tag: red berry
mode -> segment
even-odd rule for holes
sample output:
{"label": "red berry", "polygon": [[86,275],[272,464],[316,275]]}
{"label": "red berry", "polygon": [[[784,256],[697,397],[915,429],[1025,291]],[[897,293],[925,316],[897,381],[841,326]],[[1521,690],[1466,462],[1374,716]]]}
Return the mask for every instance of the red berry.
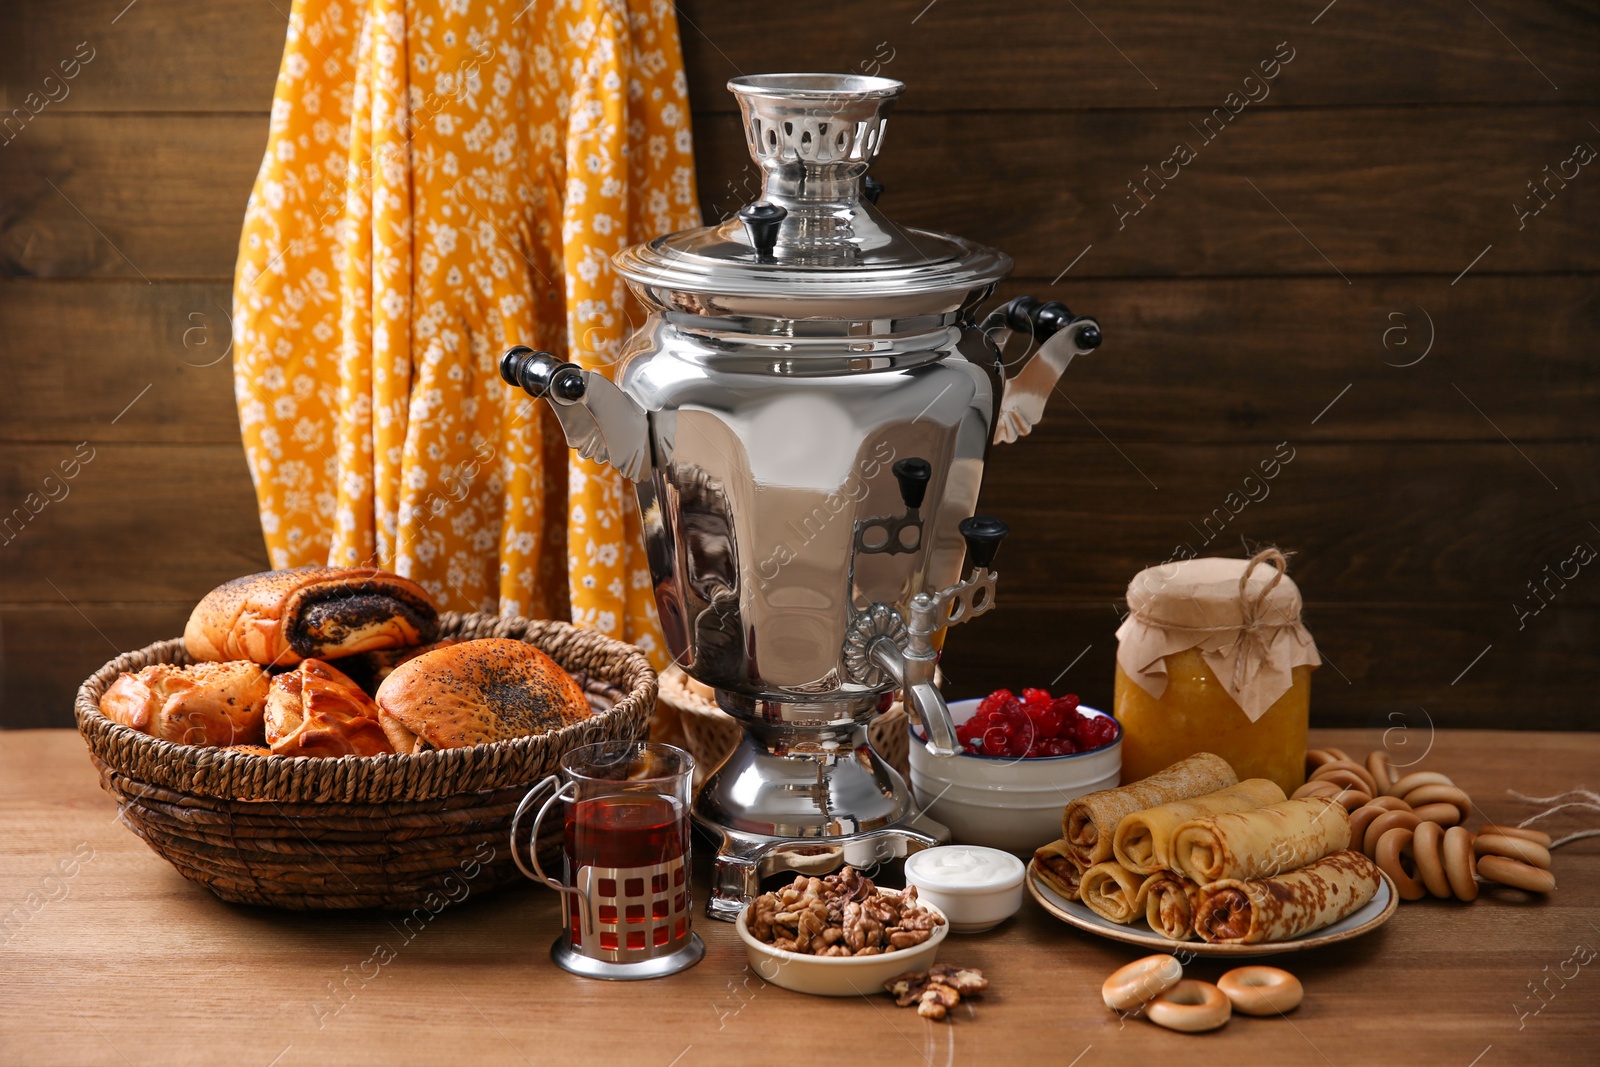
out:
{"label": "red berry", "polygon": [[996,710],[1004,704],[1015,700],[1014,696],[1009,690],[1001,689],[995,691],[983,699],[978,706],[979,714],[986,714]]}
{"label": "red berry", "polygon": [[982,738],[985,754],[1001,754],[1005,749],[1009,739],[1006,733],[999,727],[992,727],[984,733]]}
{"label": "red berry", "polygon": [[1052,708],[1045,711],[1033,721],[1043,737],[1054,738],[1060,736],[1063,724],[1063,717]]}
{"label": "red berry", "polygon": [[1048,691],[1036,688],[1026,688],[1023,693],[1023,701],[1031,705],[1048,706],[1052,699]]}

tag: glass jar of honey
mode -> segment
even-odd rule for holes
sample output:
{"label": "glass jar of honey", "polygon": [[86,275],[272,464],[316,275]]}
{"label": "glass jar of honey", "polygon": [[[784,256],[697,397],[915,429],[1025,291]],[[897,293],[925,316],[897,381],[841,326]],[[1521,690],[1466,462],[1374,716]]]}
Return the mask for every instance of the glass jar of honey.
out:
{"label": "glass jar of honey", "polygon": [[1314,643],[1301,621],[1302,602],[1297,586],[1286,574],[1284,556],[1271,548],[1248,560],[1205,558],[1171,563],[1140,572],[1128,587],[1129,614],[1120,628],[1113,710],[1123,729],[1122,782],[1137,781],[1197,752],[1210,751],[1228,760],[1240,778],[1268,778],[1290,793],[1304,782],[1311,672],[1321,662]]}

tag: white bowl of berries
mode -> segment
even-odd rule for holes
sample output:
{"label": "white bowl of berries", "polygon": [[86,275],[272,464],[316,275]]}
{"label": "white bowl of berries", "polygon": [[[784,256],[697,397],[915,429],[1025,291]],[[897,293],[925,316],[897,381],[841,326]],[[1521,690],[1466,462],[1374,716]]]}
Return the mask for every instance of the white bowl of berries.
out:
{"label": "white bowl of berries", "polygon": [[911,784],[919,802],[930,817],[948,827],[957,843],[988,846],[1028,857],[1037,847],[1061,837],[1061,814],[1069,799],[1119,784],[1121,765],[1121,729],[1113,718],[1097,710],[1080,706],[1075,696],[1052,697],[1044,690],[1026,689],[1020,697],[1002,689],[983,699],[954,702],[949,706],[963,751],[955,757],[937,758],[925,748],[925,730],[914,726],[910,755]]}

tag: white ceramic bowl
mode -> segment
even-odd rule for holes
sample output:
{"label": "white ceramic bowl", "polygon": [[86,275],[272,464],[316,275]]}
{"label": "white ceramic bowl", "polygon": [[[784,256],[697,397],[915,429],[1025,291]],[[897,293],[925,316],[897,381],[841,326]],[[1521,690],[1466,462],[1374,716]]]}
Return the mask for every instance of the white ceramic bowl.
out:
{"label": "white ceramic bowl", "polygon": [[[750,965],[763,980],[797,992],[825,996],[873,995],[883,992],[883,983],[907,971],[928,971],[935,961],[939,947],[951,930],[949,921],[935,928],[928,940],[913,948],[880,955],[857,957],[824,957],[779,950],[756,939],[747,928],[747,907],[736,920],[736,930],[745,947]],[[926,904],[929,910],[945,916],[936,905]],[[895,890],[879,889],[891,895]]]}
{"label": "white ceramic bowl", "polygon": [[907,883],[917,888],[919,899],[937,907],[945,914],[953,931],[957,933],[976,933],[995,927],[1020,910],[1024,888],[1025,866],[1015,855],[996,849],[982,846],[951,845],[922,850],[907,857],[904,868]]}
{"label": "white ceramic bowl", "polygon": [[[1038,847],[1061,837],[1061,813],[1069,800],[1089,792],[1116,786],[1121,778],[1121,732],[1110,745],[1092,751],[1053,757],[1017,758],[962,754],[947,759],[934,756],[926,750],[922,730],[913,726],[910,750],[911,783],[917,799],[929,816],[949,828],[956,843],[991,847],[1027,857]],[[978,699],[954,702],[949,708],[956,725],[962,724],[977,711]],[[1085,713],[1104,717],[1104,712],[1080,706]]]}

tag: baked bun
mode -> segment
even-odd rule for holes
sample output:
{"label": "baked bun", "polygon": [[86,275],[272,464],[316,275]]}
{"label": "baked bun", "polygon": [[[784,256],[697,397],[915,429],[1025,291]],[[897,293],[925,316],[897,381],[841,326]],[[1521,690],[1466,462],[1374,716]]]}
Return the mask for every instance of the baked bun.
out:
{"label": "baked bun", "polygon": [[374,694],[383,681],[401,664],[433,650],[460,643],[460,639],[447,638],[424,645],[413,647],[369,651],[341,660],[339,665],[340,669],[358,683],[368,694]]}
{"label": "baked bun", "polygon": [[269,757],[273,755],[272,751],[269,747],[262,745],[233,745],[224,747],[224,751],[237,752],[250,755],[265,757]]}
{"label": "baked bun", "polygon": [[420,584],[377,568],[310,567],[246,575],[214,589],[196,606],[185,629],[185,643],[190,655],[199,660],[247,659],[265,665],[290,666],[305,658],[336,658],[370,650],[397,648],[432,642],[438,634],[437,611]]}
{"label": "baked bun", "polygon": [[470,640],[434,650],[397,666],[377,691],[381,725],[397,752],[410,753],[425,748],[455,748],[543,733],[588,719],[593,712],[581,686],[545,653],[525,642],[507,639]]}
{"label": "baked bun", "polygon": [[263,740],[263,715],[270,677],[260,666],[247,661],[233,661],[190,665],[154,664],[134,673],[123,672],[103,694],[99,708],[108,718],[149,735],[177,743],[210,747],[257,744]]}
{"label": "baked bun", "polygon": [[291,670],[273,677],[266,702],[265,735],[274,755],[318,757],[373,756],[394,752],[377,720],[378,709],[372,699],[341,671],[317,659],[306,659]]}

